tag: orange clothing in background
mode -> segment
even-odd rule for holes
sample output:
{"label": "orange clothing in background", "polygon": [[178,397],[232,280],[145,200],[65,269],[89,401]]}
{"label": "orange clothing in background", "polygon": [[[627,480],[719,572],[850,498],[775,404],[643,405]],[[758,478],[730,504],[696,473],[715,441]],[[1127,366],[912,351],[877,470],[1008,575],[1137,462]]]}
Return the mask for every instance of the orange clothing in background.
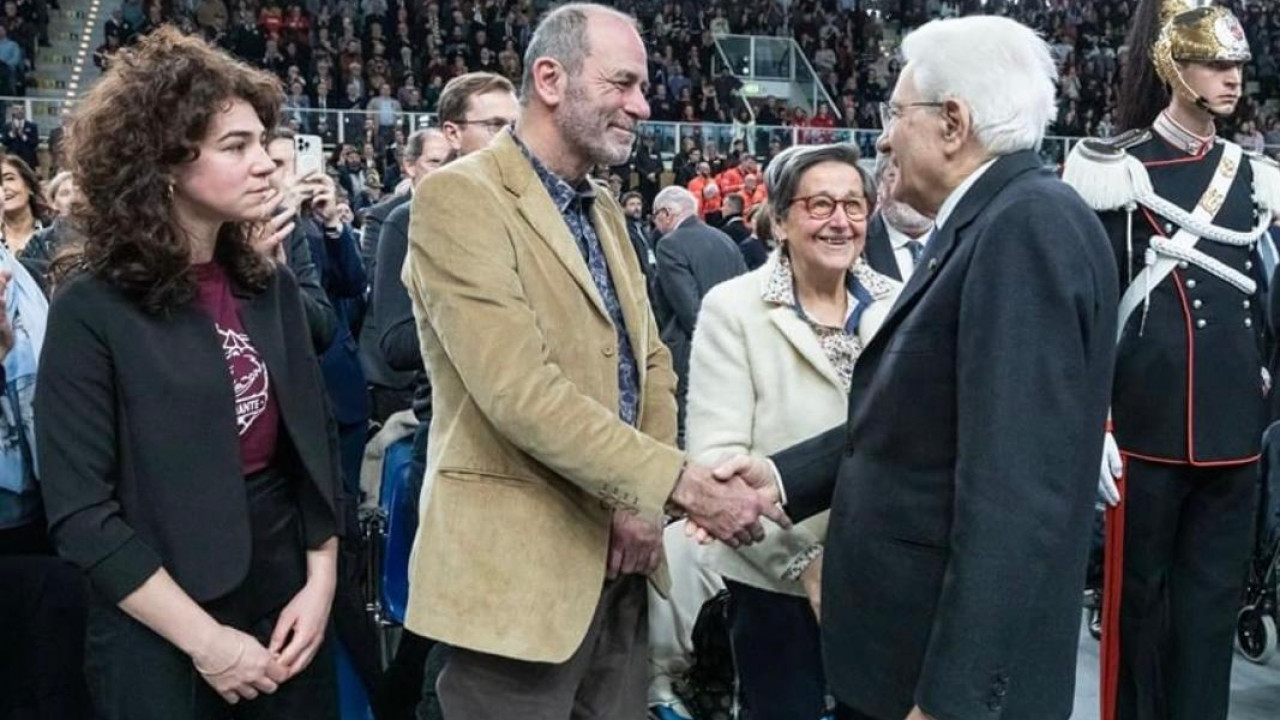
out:
{"label": "orange clothing in background", "polygon": [[[720,191],[720,187],[712,177],[704,177],[700,175],[693,178],[689,183],[687,189],[694,195],[698,202],[698,213],[701,219],[705,220],[708,213],[720,211],[723,201],[723,195]],[[716,194],[712,197],[705,196],[705,191],[708,186],[716,187]]]}

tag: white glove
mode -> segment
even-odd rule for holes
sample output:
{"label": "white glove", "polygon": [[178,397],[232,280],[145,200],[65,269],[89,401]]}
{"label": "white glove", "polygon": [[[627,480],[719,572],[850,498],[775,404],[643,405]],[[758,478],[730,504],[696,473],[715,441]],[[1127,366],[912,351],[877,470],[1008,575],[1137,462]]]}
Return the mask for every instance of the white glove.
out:
{"label": "white glove", "polygon": [[1098,491],[1101,498],[1110,506],[1114,507],[1119,504],[1121,497],[1117,482],[1123,472],[1123,462],[1113,434],[1108,432],[1105,436],[1099,476]]}

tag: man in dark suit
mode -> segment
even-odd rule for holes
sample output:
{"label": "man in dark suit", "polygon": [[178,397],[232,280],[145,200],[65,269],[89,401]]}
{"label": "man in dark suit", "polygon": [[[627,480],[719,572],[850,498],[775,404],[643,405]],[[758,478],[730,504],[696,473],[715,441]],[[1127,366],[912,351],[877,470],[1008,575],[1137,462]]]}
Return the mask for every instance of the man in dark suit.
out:
{"label": "man in dark suit", "polygon": [[725,219],[720,229],[733,240],[741,253],[748,270],[754,270],[763,265],[767,259],[768,254],[762,243],[754,237],[751,230],[743,219],[743,209],[744,203],[742,195],[738,193],[733,193],[726,196],[724,200],[723,211]]}
{"label": "man in dark suit", "polygon": [[37,153],[39,142],[39,134],[36,124],[26,119],[24,106],[20,104],[14,104],[10,112],[10,123],[6,126],[3,138],[3,144],[10,153],[23,159],[31,168],[35,169],[39,167]]}
{"label": "man in dark suit", "polygon": [[[1035,151],[1053,114],[1055,69],[1047,45],[1029,29],[1003,17],[971,17],[930,23],[908,36],[902,46],[907,61],[891,101],[883,106],[885,132],[878,145],[902,171],[894,197],[935,217],[939,228],[879,332],[861,354],[852,376],[848,424],[766,459],[741,457],[716,470],[723,479],[737,475],[762,488],[779,479],[788,514],[797,520],[831,508],[822,589],[824,660],[831,691],[842,706],[837,717],[865,720],[1067,720],[1072,711],[1084,572],[1114,354],[1117,271],[1103,227],[1079,196],[1042,165]],[[999,89],[971,81],[980,73],[1005,78]]]}
{"label": "man in dark suit", "polygon": [[622,195],[620,200],[626,219],[626,225],[629,239],[635,252],[645,279],[647,292],[649,292],[651,301],[655,291],[656,277],[656,258],[646,228],[646,223],[643,215],[644,199],[640,192],[631,191]]}
{"label": "man in dark suit", "polygon": [[671,352],[678,377],[677,398],[680,434],[683,438],[688,367],[692,336],[703,297],[714,285],[748,271],[742,256],[733,240],[721,231],[707,225],[698,219],[697,201],[691,192],[681,186],[670,186],[660,191],[654,202],[654,223],[661,238],[657,244],[657,314],[661,329],[661,337]]}
{"label": "man in dark suit", "polygon": [[881,155],[876,159],[875,174],[876,210],[869,221],[864,255],[872,268],[881,273],[904,282],[909,279],[922,254],[934,224],[933,219],[892,196],[898,175],[898,170],[888,156]]}
{"label": "man in dark suit", "polygon": [[[414,373],[397,371],[380,346],[381,331],[379,321],[386,317],[377,306],[377,261],[384,223],[394,210],[406,205],[411,198],[413,184],[451,159],[453,153],[441,130],[431,128],[417,130],[408,139],[403,160],[404,173],[410,180],[410,188],[379,203],[367,211],[361,242],[361,254],[367,277],[373,285],[359,339],[361,360],[370,386],[372,420],[383,422],[392,413],[409,408],[413,395]],[[400,267],[398,263],[394,268],[388,268],[398,286]],[[406,292],[402,285],[397,288],[402,293]],[[403,250],[400,254],[403,263]]]}

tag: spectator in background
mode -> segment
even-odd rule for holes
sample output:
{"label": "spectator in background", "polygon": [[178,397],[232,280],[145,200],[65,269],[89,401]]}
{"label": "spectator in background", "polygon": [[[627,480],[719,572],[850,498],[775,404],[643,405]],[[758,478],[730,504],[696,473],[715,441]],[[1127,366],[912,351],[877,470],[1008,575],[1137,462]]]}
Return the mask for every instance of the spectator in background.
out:
{"label": "spectator in background", "polygon": [[502,129],[514,126],[519,114],[519,105],[516,99],[515,88],[505,77],[491,73],[476,72],[462,74],[450,80],[445,86],[437,109],[439,123],[450,145],[458,155],[465,155],[487,146]]}
{"label": "spectator in background", "polygon": [[104,37],[115,36],[119,41],[133,37],[135,25],[123,17],[122,8],[112,9],[110,16],[104,24]]}
{"label": "spectator in background", "polygon": [[27,119],[24,104],[18,103],[11,106],[9,122],[6,126],[2,140],[5,147],[10,153],[20,158],[31,168],[39,167],[37,151],[40,143],[38,128],[35,123]]}
{"label": "spectator in background", "polygon": [[8,31],[4,25],[0,22],[0,61],[6,66],[13,77],[20,78],[25,74],[25,60],[23,50],[19,44],[9,37]]}
{"label": "spectator in background", "polygon": [[726,196],[723,208],[725,219],[719,229],[733,240],[742,255],[748,271],[752,271],[762,266],[767,259],[768,254],[763,245],[753,237],[751,229],[747,226],[743,216],[744,210],[744,203],[741,194],[734,194]]}
{"label": "spectator in background", "polygon": [[760,179],[760,174],[752,174],[744,176],[741,194],[744,201],[745,212],[749,213],[756,208],[761,206],[767,201],[768,195],[766,186]]}
{"label": "spectator in background", "polygon": [[[696,165],[697,175],[688,182],[687,188],[698,203],[697,214],[705,222],[712,223],[714,218],[717,222],[723,199],[715,179],[712,174],[711,163],[704,159]],[[709,219],[711,215],[713,219]]]}
{"label": "spectator in background", "polygon": [[350,144],[341,146],[338,168],[338,182],[346,193],[352,206],[358,213],[364,206],[360,204],[360,199],[364,197],[367,184],[367,169],[358,150]]}
{"label": "spectator in background", "polygon": [[15,155],[6,155],[0,161],[0,184],[3,188],[3,244],[20,259],[24,257],[28,244],[34,236],[51,218],[51,208],[43,193],[39,180],[30,165]]}
{"label": "spectator in background", "polygon": [[228,27],[229,16],[226,4],[221,0],[201,0],[196,8],[196,19],[200,27],[213,30],[216,35],[221,35]]}
{"label": "spectator in background", "polygon": [[49,132],[47,140],[52,172],[56,174],[65,164],[62,147],[65,136],[65,128],[69,125],[72,112],[70,106],[64,104],[61,108],[59,114],[59,125]]}
{"label": "spectator in background", "polygon": [[383,82],[379,88],[379,95],[368,102],[367,110],[374,115],[377,125],[379,142],[384,143],[390,141],[394,130],[400,120],[402,109],[400,101],[392,96],[392,88],[389,82]]}
{"label": "spectator in background", "polygon": [[48,305],[39,285],[12,253],[0,247],[0,381],[9,411],[0,414],[0,431],[6,439],[0,457],[0,587],[0,648],[0,716],[11,718],[62,718],[86,720],[92,716],[83,672],[86,586],[78,569],[57,558],[48,531],[37,471],[33,397],[37,389],[36,377],[48,316]]}
{"label": "spectator in background", "polygon": [[747,271],[741,252],[728,236],[698,219],[698,202],[692,192],[678,186],[670,186],[660,191],[654,202],[653,221],[659,238],[656,244],[658,291],[655,301],[663,341],[671,351],[678,379],[677,404],[681,440],[683,436],[690,345],[703,295],[718,283]]}
{"label": "spectator in background", "polygon": [[45,185],[43,193],[51,203],[50,222],[33,236],[24,249],[21,260],[38,282],[44,283],[47,294],[52,295],[51,283],[49,279],[50,268],[55,261],[80,251],[84,243],[84,237],[71,216],[73,204],[82,199],[73,177],[69,171],[61,171]]}
{"label": "spectator in background", "polygon": [[1253,121],[1244,121],[1240,126],[1235,136],[1235,142],[1247,151],[1257,153],[1261,153],[1265,151],[1266,141],[1264,135],[1257,127]]}
{"label": "spectator in background", "polygon": [[653,284],[656,280],[656,257],[649,239],[644,218],[644,198],[639,192],[631,191],[622,195],[620,201],[626,220],[628,236],[646,282],[646,288],[651,297],[653,292]]}
{"label": "spectator in background", "polygon": [[874,181],[876,196],[875,210],[868,225],[864,254],[873,269],[888,277],[903,282],[909,279],[925,249],[925,244],[933,227],[933,220],[895,197],[893,192],[899,177],[899,170],[888,157],[882,154],[877,157]]}

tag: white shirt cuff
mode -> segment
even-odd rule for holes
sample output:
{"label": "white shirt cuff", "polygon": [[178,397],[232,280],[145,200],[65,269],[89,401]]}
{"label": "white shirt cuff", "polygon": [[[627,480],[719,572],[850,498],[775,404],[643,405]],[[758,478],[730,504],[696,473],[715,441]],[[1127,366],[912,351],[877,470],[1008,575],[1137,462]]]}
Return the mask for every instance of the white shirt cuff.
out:
{"label": "white shirt cuff", "polygon": [[785,507],[787,504],[787,497],[785,488],[776,465],[770,458],[764,458],[772,471],[774,481],[778,489],[779,499],[779,504]]}

